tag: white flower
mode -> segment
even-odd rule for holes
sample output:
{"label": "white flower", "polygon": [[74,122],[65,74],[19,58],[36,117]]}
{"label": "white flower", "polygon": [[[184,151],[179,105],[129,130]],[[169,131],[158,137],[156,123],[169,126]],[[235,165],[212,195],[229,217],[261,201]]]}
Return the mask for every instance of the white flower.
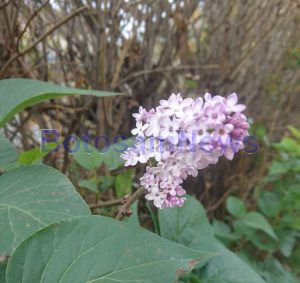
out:
{"label": "white flower", "polygon": [[139,108],[139,112],[137,113],[132,114],[133,116],[136,120],[137,121],[145,121],[147,118],[148,113],[147,112],[141,105]]}
{"label": "white flower", "polygon": [[137,135],[143,137],[145,136],[144,133],[146,129],[147,129],[149,125],[147,124],[142,125],[144,124],[140,121],[139,120],[136,124],[136,128],[132,129],[131,132],[133,135]]}
{"label": "white flower", "polygon": [[231,93],[227,98],[226,103],[226,111],[227,113],[236,112],[241,112],[245,110],[246,106],[242,104],[237,104],[238,98],[236,94],[237,93]]}
{"label": "white flower", "polygon": [[156,187],[152,187],[150,193],[145,196],[146,199],[154,202],[154,205],[159,208],[162,208],[162,206],[166,198],[166,195],[162,192],[159,190],[158,186],[154,186]]}
{"label": "white flower", "polygon": [[180,118],[184,117],[184,108],[188,107],[193,103],[193,99],[189,98],[183,100],[180,94],[176,95],[173,93],[167,101],[166,100],[162,100],[160,101],[160,105],[164,107],[165,109],[164,113],[169,116],[174,115],[178,118]]}
{"label": "white flower", "polygon": [[169,138],[169,140],[174,140],[173,144],[176,144],[178,141],[178,131],[180,127],[180,123],[178,122],[176,118],[171,119],[168,117],[162,117],[160,121],[160,125],[161,127],[159,133],[159,137],[165,139]]}
{"label": "white flower", "polygon": [[154,137],[158,137],[160,128],[159,123],[159,117],[157,115],[153,115],[155,116],[150,117],[148,121],[149,125],[146,130],[145,134],[149,137],[153,136]]}
{"label": "white flower", "polygon": [[122,154],[121,155],[120,157],[125,160],[125,166],[133,166],[137,164],[138,162],[142,163],[146,163],[149,159],[149,158],[142,150],[135,148],[130,148]]}

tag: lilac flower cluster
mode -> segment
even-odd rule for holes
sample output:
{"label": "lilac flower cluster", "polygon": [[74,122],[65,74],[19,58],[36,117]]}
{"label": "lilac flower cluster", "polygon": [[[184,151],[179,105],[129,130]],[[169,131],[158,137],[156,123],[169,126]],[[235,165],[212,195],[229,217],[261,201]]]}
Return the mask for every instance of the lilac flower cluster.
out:
{"label": "lilac flower cluster", "polygon": [[146,199],[154,201],[154,205],[159,208],[182,206],[185,200],[183,196],[187,193],[181,186],[183,181],[188,175],[197,176],[199,170],[217,162],[219,158],[224,155],[227,159],[231,160],[236,152],[243,147],[243,139],[248,133],[249,125],[246,118],[242,113],[246,106],[237,103],[237,95],[233,93],[226,98],[221,96],[212,96],[207,92],[203,99],[199,97],[195,99],[189,98],[183,99],[181,95],[172,94],[168,100],[161,100],[159,106],[147,112],[142,106],[137,113],[133,114],[136,121],[136,128],[132,130],[132,134],[136,136],[136,144],[120,156],[126,161],[124,166],[135,166],[138,162],[145,163],[150,160],[151,165],[147,166],[145,174],[140,179],[141,184],[148,192]]}

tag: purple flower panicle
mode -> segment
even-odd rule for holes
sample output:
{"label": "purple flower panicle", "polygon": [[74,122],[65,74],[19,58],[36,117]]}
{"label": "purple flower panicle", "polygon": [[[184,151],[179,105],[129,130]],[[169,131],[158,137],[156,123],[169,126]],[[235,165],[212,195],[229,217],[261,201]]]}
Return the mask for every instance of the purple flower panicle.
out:
{"label": "purple flower panicle", "polygon": [[145,163],[152,159],[151,166],[147,166],[145,174],[140,179],[140,183],[148,192],[146,199],[153,201],[155,206],[159,208],[174,207],[181,207],[185,200],[184,196],[186,192],[182,187],[182,182],[190,175],[197,176],[199,170],[204,168],[211,164],[216,164],[221,156],[225,156],[228,160],[232,160],[236,152],[244,147],[243,140],[248,134],[249,125],[246,118],[242,113],[246,107],[242,104],[238,104],[238,98],[235,93],[231,94],[226,98],[221,96],[212,96],[207,92],[203,99],[199,97],[195,99],[189,98],[183,99],[180,94],[172,94],[168,100],[161,100],[159,106],[147,112],[142,106],[133,116],[136,120],[136,128],[131,131],[136,138],[135,145],[121,155],[125,162],[125,166],[135,166],[138,162]]}

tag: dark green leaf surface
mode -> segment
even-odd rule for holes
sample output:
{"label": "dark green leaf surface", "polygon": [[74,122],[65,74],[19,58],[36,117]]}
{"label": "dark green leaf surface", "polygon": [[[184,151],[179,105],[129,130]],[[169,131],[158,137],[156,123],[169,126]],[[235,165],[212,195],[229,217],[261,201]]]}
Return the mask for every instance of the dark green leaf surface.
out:
{"label": "dark green leaf surface", "polygon": [[230,226],[229,226],[223,222],[216,220],[214,220],[213,225],[214,231],[216,236],[220,237],[220,238],[228,240],[236,240],[241,237],[238,236],[240,235],[235,234],[231,231]]}
{"label": "dark green leaf surface", "polygon": [[84,168],[88,170],[92,170],[97,168],[100,167],[103,162],[103,154],[102,154],[93,146],[85,142],[85,146],[83,141],[81,141],[79,150],[74,153],[73,156],[77,163]]}
{"label": "dark green leaf surface", "polygon": [[109,218],[100,216],[91,216],[69,219],[53,225],[37,233],[23,242],[16,250],[9,262],[7,268],[7,283],[96,283],[123,282],[164,283],[174,282],[178,275],[190,270],[200,261],[204,260],[209,254],[197,250],[193,250],[161,238],[156,235],[141,228]]}
{"label": "dark green leaf surface", "polygon": [[265,283],[255,271],[251,269],[248,265],[237,256],[231,252],[218,242],[215,238],[209,223],[206,217],[205,211],[199,202],[193,198],[189,197],[182,208],[177,208],[167,209],[160,211],[159,216],[162,236],[195,249],[213,250],[215,255],[212,259],[211,258],[202,270],[200,279],[206,283]]}
{"label": "dark green leaf surface", "polygon": [[269,223],[264,216],[257,212],[248,212],[242,219],[242,221],[248,226],[253,228],[258,229],[263,231],[274,239],[277,240],[277,237],[274,232],[273,229]]}
{"label": "dark green leaf surface", "polygon": [[34,80],[17,78],[11,79],[0,80],[0,128],[13,117],[17,113],[29,106],[36,104],[42,101],[60,97],[65,96],[77,94],[86,95],[92,95],[101,97],[106,96],[110,96],[119,95],[116,93],[104,91],[86,90],[68,87],[46,82]]}
{"label": "dark green leaf surface", "polygon": [[58,171],[50,167],[44,166],[29,166],[16,169],[3,174],[0,178],[0,229],[1,233],[0,242],[0,254],[9,255],[16,247],[20,242],[33,233],[50,224],[65,218],[74,216],[89,215],[90,211],[88,207],[81,198],[74,188],[70,181],[62,174]]}
{"label": "dark green leaf surface", "polygon": [[274,192],[262,191],[262,192],[258,201],[258,204],[261,211],[268,217],[276,217],[280,211],[281,207],[280,206],[280,202],[278,198],[278,195],[275,193]]}
{"label": "dark green leaf surface", "polygon": [[285,228],[284,228],[280,230],[276,233],[279,235],[279,247],[282,254],[286,257],[290,257],[296,245],[297,241],[297,234],[298,234],[296,230],[289,229]]}
{"label": "dark green leaf surface", "polygon": [[189,197],[182,208],[167,208],[159,211],[159,220],[160,224],[161,236],[168,239],[173,241],[195,249],[199,249],[211,252],[217,251],[214,246],[215,244],[214,232],[207,219],[205,210],[204,209],[197,200],[191,197]]}
{"label": "dark green leaf surface", "polygon": [[4,135],[0,133],[0,169],[2,169],[8,165],[15,162],[18,158],[18,154],[15,148],[10,142]]}
{"label": "dark green leaf surface", "polygon": [[115,177],[113,176],[108,176],[102,175],[104,176],[99,176],[98,179],[100,182],[100,189],[101,191],[105,191],[113,186],[114,184]]}
{"label": "dark green leaf surface", "polygon": [[5,265],[1,263],[0,264],[0,281],[1,283],[5,283],[6,281],[6,275],[5,277],[6,269],[6,265]]}
{"label": "dark green leaf surface", "polygon": [[88,190],[95,193],[99,193],[98,189],[98,185],[96,181],[94,180],[80,180],[78,184],[79,184],[79,186]]}
{"label": "dark green leaf surface", "polygon": [[124,164],[124,161],[120,158],[120,154],[130,146],[133,144],[134,140],[130,137],[129,139],[123,140],[117,143],[111,144],[109,147],[96,149],[93,145],[87,144],[84,146],[83,142],[81,141],[80,147],[78,151],[73,154],[74,158],[79,165],[88,170],[92,170],[98,168],[104,163],[109,170],[114,170],[120,167]]}
{"label": "dark green leaf surface", "polygon": [[122,197],[125,195],[130,195],[132,191],[132,180],[134,175],[134,171],[132,170],[128,170],[126,171],[121,173],[116,176],[115,181],[115,189],[117,197]]}
{"label": "dark green leaf surface", "polygon": [[261,274],[265,279],[267,283],[299,283],[299,281],[296,276],[296,275],[288,271],[282,266],[278,260],[274,259],[270,259],[261,266]]}
{"label": "dark green leaf surface", "polygon": [[265,283],[263,279],[247,264],[243,261],[237,256],[219,243],[219,255],[210,260],[201,273],[201,277],[205,283]]}
{"label": "dark green leaf surface", "polygon": [[234,216],[239,218],[245,215],[247,210],[246,209],[245,204],[239,199],[235,197],[231,196],[229,196],[226,201],[226,207],[229,212]]}

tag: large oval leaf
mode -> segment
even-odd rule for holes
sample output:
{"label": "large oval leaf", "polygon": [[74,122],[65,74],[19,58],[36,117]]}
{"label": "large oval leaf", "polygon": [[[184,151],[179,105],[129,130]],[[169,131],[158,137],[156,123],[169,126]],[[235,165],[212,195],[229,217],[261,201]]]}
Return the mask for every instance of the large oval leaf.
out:
{"label": "large oval leaf", "polygon": [[206,213],[204,209],[197,200],[192,197],[187,196],[187,200],[182,208],[170,208],[164,209],[159,211],[159,216],[161,235],[163,237],[173,241],[195,249],[202,249],[211,252],[216,251],[215,247],[215,243],[214,232],[206,216]]}
{"label": "large oval leaf", "polygon": [[285,269],[283,265],[276,259],[272,257],[271,257],[262,263],[256,263],[258,269],[260,273],[267,283],[299,283],[299,278],[297,278],[297,275],[292,272]]}
{"label": "large oval leaf", "polygon": [[0,229],[1,233],[0,242],[0,254],[9,255],[20,242],[30,235],[43,227],[67,217],[86,215],[90,214],[90,210],[75,190],[71,182],[62,174],[58,171],[50,167],[44,166],[30,166],[16,169],[3,174],[0,178]]}
{"label": "large oval leaf", "polygon": [[4,80],[0,80],[0,128],[14,116],[14,115],[27,107],[42,101],[69,95],[79,94],[84,95],[91,95],[103,97],[104,96],[109,96],[118,95],[118,93],[109,92],[105,91],[87,90],[80,89],[68,87],[46,82],[34,80],[26,79],[8,79]]}
{"label": "large oval leaf", "polygon": [[14,146],[10,142],[4,135],[0,133],[0,170],[6,168],[8,165],[13,163],[17,161],[18,157],[18,154]]}
{"label": "large oval leaf", "polygon": [[255,271],[237,256],[231,252],[218,242],[215,238],[205,213],[205,211],[201,204],[196,200],[188,196],[183,208],[179,208],[167,209],[160,211],[159,216],[162,235],[166,238],[196,249],[203,250],[214,249],[217,255],[210,260],[202,270],[200,279],[207,283],[265,283]]}
{"label": "large oval leaf", "polygon": [[62,283],[139,282],[155,282],[160,283],[173,282],[179,274],[192,269],[198,261],[205,259],[209,254],[188,248],[163,239],[156,235],[141,228],[109,218],[100,216],[90,216],[70,219],[48,227],[27,239],[16,249],[7,266],[7,283],[14,283],[18,282],[27,283]]}
{"label": "large oval leaf", "polygon": [[5,277],[6,269],[6,265],[1,263],[0,264],[0,281],[1,283],[5,283],[6,281],[6,275]]}
{"label": "large oval leaf", "polygon": [[272,227],[264,216],[257,212],[248,212],[242,219],[242,221],[248,226],[253,228],[258,229],[263,231],[274,239],[276,240],[278,239],[275,233],[274,232]]}
{"label": "large oval leaf", "polygon": [[242,260],[236,255],[223,246],[224,245],[219,244],[219,255],[213,258],[205,267],[200,273],[201,278],[207,283],[257,283],[265,283],[265,281],[259,276],[257,272],[252,269],[247,263]]}

